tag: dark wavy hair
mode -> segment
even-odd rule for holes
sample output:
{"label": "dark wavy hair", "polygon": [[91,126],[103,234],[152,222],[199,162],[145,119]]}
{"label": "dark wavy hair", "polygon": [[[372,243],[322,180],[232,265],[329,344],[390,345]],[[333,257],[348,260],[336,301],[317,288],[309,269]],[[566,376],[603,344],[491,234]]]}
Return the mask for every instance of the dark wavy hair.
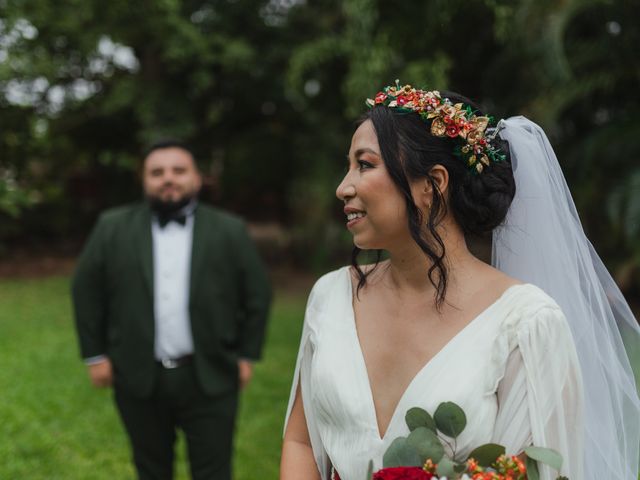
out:
{"label": "dark wavy hair", "polygon": [[[359,119],[359,125],[368,120],[372,121],[387,171],[405,199],[408,215],[408,227],[413,239],[432,263],[428,271],[428,278],[436,290],[436,304],[439,308],[444,301],[448,283],[447,268],[445,262],[445,245],[436,228],[449,209],[465,235],[481,235],[491,231],[503,222],[515,194],[515,185],[507,143],[496,136],[492,143],[505,153],[506,161],[493,163],[480,174],[475,175],[470,172],[462,159],[454,154],[455,140],[447,137],[436,137],[431,134],[427,124],[415,113],[405,113],[379,104],[367,112]],[[432,186],[433,199],[426,221],[414,202],[409,181],[424,177]],[[378,265],[382,255],[382,251],[377,251],[374,268],[364,272],[357,263],[361,249],[354,247],[351,262],[359,277],[357,291],[365,285],[368,277]],[[447,169],[449,175],[448,200],[444,196],[430,174],[432,167],[438,164]],[[455,104],[460,102],[471,106],[479,116],[483,114],[479,107],[469,99],[452,92],[441,92],[443,98],[448,98]],[[428,235],[422,227],[426,224]]]}

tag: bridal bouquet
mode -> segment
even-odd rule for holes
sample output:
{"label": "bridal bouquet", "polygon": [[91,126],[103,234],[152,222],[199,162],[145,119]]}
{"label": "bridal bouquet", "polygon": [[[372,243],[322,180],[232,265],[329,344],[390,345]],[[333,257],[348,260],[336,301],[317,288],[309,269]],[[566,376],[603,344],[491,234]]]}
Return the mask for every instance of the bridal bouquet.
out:
{"label": "bridal bouquet", "polygon": [[[453,402],[444,402],[437,407],[433,416],[421,408],[412,408],[407,412],[405,419],[410,431],[409,436],[396,438],[391,444],[383,456],[383,469],[373,473],[373,463],[370,462],[366,480],[466,480],[539,480],[537,462],[543,462],[559,472],[562,464],[562,456],[552,449],[531,446],[525,449],[526,458],[525,463],[516,456],[507,457],[503,446],[496,444],[485,444],[474,449],[464,460],[457,458],[456,454],[457,438],[467,425],[466,416],[463,410]],[[445,452],[444,442],[453,453],[450,458]],[[560,475],[556,480],[569,480]]]}

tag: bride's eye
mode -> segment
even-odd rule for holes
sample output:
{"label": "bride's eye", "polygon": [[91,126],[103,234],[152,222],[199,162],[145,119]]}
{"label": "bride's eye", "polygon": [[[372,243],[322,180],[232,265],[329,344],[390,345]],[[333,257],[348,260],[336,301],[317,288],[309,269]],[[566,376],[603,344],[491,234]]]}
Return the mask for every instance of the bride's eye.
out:
{"label": "bride's eye", "polygon": [[366,161],[362,160],[357,160],[357,162],[359,166],[359,170],[363,170],[371,168],[373,168],[373,165],[370,163]]}

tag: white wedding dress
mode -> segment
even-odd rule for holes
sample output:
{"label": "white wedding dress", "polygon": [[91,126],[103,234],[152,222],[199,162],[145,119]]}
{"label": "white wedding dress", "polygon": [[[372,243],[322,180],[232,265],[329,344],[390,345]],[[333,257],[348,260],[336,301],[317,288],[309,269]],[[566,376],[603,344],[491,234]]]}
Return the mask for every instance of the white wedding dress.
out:
{"label": "white wedding dress", "polygon": [[[582,480],[583,401],[580,369],[571,333],[563,313],[554,301],[540,289],[530,284],[513,285],[495,302],[481,313],[453,338],[418,372],[401,397],[384,436],[380,437],[371,390],[354,320],[352,285],[348,266],[319,278],[309,297],[287,416],[291,411],[299,381],[307,424],[315,458],[323,480],[329,480],[331,464],[343,480],[365,480],[369,460],[374,460],[374,471],[382,467],[383,454],[394,438],[409,434],[404,418],[407,409],[418,406],[433,414],[440,402],[453,401],[463,408],[467,416],[467,427],[457,440],[457,457],[464,459],[473,448],[490,441],[504,445],[508,454],[518,454],[528,445],[551,447],[560,452],[564,459],[562,473],[572,480]],[[541,479],[556,479],[554,472],[541,466]]]}

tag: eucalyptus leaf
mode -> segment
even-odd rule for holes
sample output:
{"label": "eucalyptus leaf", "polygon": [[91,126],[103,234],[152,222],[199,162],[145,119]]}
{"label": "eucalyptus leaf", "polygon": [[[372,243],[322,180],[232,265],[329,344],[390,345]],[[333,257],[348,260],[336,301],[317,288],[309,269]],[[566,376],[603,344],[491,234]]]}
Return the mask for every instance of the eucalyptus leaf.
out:
{"label": "eucalyptus leaf", "polygon": [[429,459],[436,463],[440,461],[444,454],[444,448],[435,433],[425,427],[419,427],[412,431],[408,438],[408,443],[414,447],[420,456],[422,463]]}
{"label": "eucalyptus leaf", "polygon": [[539,475],[537,463],[534,459],[527,457],[526,459],[527,479],[530,480],[539,480]]}
{"label": "eucalyptus leaf", "polygon": [[419,427],[425,427],[434,432],[436,432],[436,426],[435,422],[433,418],[427,411],[419,407],[415,407],[408,410],[405,416],[405,420],[408,427],[410,431],[412,431]]}
{"label": "eucalyptus leaf", "polygon": [[420,456],[416,448],[411,445],[406,437],[400,437],[393,440],[393,441],[383,456],[383,468],[403,466],[421,466],[422,464]]}
{"label": "eucalyptus leaf", "polygon": [[455,469],[456,464],[446,456],[441,459],[436,468],[436,472],[439,477],[445,476],[448,478],[455,478],[456,474]]}
{"label": "eucalyptus leaf", "polygon": [[497,444],[490,443],[478,447],[469,454],[468,458],[472,458],[476,460],[478,464],[484,467],[487,467],[491,465],[496,461],[499,456],[505,454],[505,447]]}
{"label": "eucalyptus leaf", "polygon": [[467,468],[467,467],[466,463],[456,463],[454,467],[454,471],[457,473],[463,473]]}
{"label": "eucalyptus leaf", "polygon": [[434,414],[434,419],[438,430],[450,437],[455,438],[463,431],[466,426],[466,416],[463,410],[456,404],[452,402],[442,402],[437,408]]}
{"label": "eucalyptus leaf", "polygon": [[550,466],[557,471],[560,471],[563,461],[562,456],[556,451],[552,449],[541,447],[531,446],[526,448],[525,448],[524,452],[528,457],[543,463]]}
{"label": "eucalyptus leaf", "polygon": [[374,461],[370,460],[368,466],[366,480],[372,480],[373,474],[373,462]]}

